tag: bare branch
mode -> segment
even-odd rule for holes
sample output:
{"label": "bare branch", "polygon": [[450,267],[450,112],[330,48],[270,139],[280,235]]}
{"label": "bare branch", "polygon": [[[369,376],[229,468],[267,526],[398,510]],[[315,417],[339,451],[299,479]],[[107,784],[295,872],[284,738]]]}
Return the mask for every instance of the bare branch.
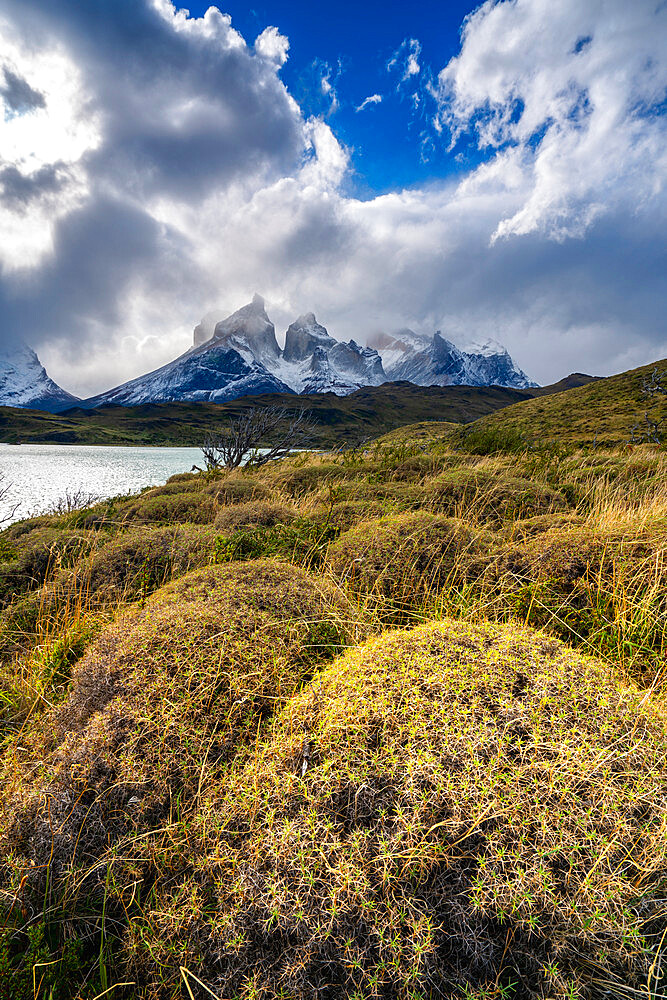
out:
{"label": "bare branch", "polygon": [[81,487],[74,489],[67,489],[64,494],[51,505],[48,512],[54,514],[61,515],[88,508],[101,500],[100,495],[87,491]]}
{"label": "bare branch", "polygon": [[7,481],[4,473],[0,471],[0,525],[12,520],[20,506],[20,501],[15,501],[10,498],[13,486],[13,483]]}
{"label": "bare branch", "polygon": [[[243,463],[257,467],[282,458],[297,449],[303,447],[311,439],[314,425],[306,410],[302,409],[295,413],[283,407],[272,406],[264,408],[254,408],[236,418],[230,418],[226,429],[222,433],[208,435],[202,446],[205,465],[207,471],[223,468],[230,470],[238,467]],[[264,446],[266,451],[259,450]]]}

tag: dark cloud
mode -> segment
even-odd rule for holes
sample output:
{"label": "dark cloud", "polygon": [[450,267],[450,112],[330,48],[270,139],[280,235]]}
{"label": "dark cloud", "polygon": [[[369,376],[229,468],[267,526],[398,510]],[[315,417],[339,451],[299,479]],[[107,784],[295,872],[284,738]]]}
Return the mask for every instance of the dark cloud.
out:
{"label": "dark cloud", "polygon": [[25,275],[13,285],[14,294],[6,292],[4,297],[7,309],[5,316],[9,329],[29,331],[29,342],[38,344],[49,337],[67,338],[84,349],[98,346],[90,335],[91,330],[106,331],[110,337],[123,322],[134,282],[148,282],[156,296],[166,295],[168,289],[175,293],[194,278],[188,271],[188,245],[181,235],[158,223],[148,214],[115,198],[100,198],[67,215],[56,227],[54,237],[54,253],[42,267]]}
{"label": "dark cloud", "polygon": [[59,163],[45,165],[31,174],[25,173],[13,165],[0,166],[0,201],[17,211],[27,206],[32,202],[45,196],[54,194],[61,190],[67,179],[67,171],[64,165]]}
{"label": "dark cloud", "polygon": [[38,108],[44,108],[46,104],[44,95],[30,86],[27,81],[8,67],[4,67],[3,71],[4,77],[4,84],[0,84],[0,95],[3,99],[6,107],[9,111],[9,115],[21,115]]}
{"label": "dark cloud", "polygon": [[302,118],[277,75],[275,64],[255,53],[231,27],[228,18],[216,11],[207,15],[208,23],[197,30],[179,28],[170,12],[165,16],[148,0],[60,0],[56,6],[48,0],[2,0],[0,6],[8,9],[34,42],[63,44],[82,75],[89,116],[97,115],[102,134],[100,144],[87,160],[91,175],[121,185],[139,198],[162,193],[191,202],[210,187],[265,172],[274,173],[294,169],[303,151]]}

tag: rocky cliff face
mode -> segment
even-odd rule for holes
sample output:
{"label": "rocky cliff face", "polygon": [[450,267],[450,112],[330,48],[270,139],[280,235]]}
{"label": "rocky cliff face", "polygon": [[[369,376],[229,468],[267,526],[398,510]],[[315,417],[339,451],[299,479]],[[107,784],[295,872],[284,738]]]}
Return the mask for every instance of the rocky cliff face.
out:
{"label": "rocky cliff face", "polygon": [[50,378],[34,350],[23,343],[18,345],[0,349],[0,405],[44,410],[51,412],[57,412],[79,404],[78,398],[65,391]]}

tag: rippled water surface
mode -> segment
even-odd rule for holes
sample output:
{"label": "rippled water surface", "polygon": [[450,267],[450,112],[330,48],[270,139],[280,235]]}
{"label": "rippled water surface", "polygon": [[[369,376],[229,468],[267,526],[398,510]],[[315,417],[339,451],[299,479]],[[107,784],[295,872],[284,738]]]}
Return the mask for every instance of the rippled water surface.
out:
{"label": "rippled water surface", "polygon": [[105,499],[110,497],[138,491],[146,486],[164,483],[172,474],[190,470],[193,464],[202,464],[202,454],[199,448],[169,447],[125,447],[58,445],[14,445],[0,444],[0,469],[4,477],[4,484],[11,484],[10,494],[1,501],[0,516],[5,516],[17,502],[19,506],[11,520],[50,510],[67,492],[71,494],[78,491]]}

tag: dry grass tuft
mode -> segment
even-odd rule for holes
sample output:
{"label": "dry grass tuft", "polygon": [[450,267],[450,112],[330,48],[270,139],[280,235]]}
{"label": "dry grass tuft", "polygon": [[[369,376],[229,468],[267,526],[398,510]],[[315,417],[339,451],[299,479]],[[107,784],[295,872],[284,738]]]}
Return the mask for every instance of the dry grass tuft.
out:
{"label": "dry grass tuft", "polygon": [[336,577],[346,581],[355,590],[391,599],[399,604],[414,604],[416,598],[434,594],[445,587],[451,587],[480,576],[489,560],[494,537],[490,532],[471,527],[461,520],[438,516],[428,511],[420,511],[361,522],[340,536],[329,548],[328,562]]}

